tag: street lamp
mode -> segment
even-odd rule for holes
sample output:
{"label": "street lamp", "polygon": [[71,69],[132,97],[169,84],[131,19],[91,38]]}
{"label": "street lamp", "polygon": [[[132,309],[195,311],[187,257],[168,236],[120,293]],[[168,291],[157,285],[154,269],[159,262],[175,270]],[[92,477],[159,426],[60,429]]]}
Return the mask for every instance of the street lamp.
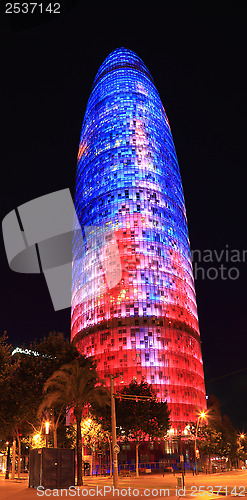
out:
{"label": "street lamp", "polygon": [[238,441],[237,439],[238,446],[238,456],[237,465],[239,469],[239,461],[245,461],[245,457],[246,451],[245,452],[246,446],[245,442],[246,436],[244,433],[240,433],[242,434],[238,434]]}
{"label": "street lamp", "polygon": [[200,420],[206,418],[206,414],[203,410],[199,415],[197,421],[196,429],[195,440],[195,472],[196,476],[198,474],[197,461],[197,437],[199,425]]}
{"label": "street lamp", "polygon": [[45,426],[46,442],[46,448],[48,448],[48,438],[49,432],[50,422],[48,421],[45,422]]}

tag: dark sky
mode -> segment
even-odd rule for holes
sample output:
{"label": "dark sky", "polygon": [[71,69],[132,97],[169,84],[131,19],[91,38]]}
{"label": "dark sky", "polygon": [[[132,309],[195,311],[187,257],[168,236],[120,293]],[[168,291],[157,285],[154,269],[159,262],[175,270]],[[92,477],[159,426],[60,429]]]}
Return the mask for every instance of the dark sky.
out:
{"label": "dark sky", "polygon": [[[200,270],[196,283],[196,288],[207,392],[215,394],[220,400],[222,412],[227,414],[240,431],[247,430],[247,370],[214,381],[210,380],[247,368],[246,357],[246,291],[247,279],[246,262],[227,262],[226,249],[247,250],[246,221],[246,19],[245,2],[231,2],[219,4],[181,2],[119,3],[76,1],[62,1],[62,14],[23,15],[2,13],[1,21],[1,219],[17,206],[44,194],[69,187],[73,194],[80,132],[86,105],[96,72],[107,55],[116,48],[124,46],[133,50],[142,58],[152,75],[169,118],[182,176],[188,219],[191,248],[205,256],[204,250],[222,252],[222,262],[198,263],[205,273],[205,280]],[[44,277],[40,275],[16,274],[9,269],[2,240],[0,244],[1,296],[0,331],[7,330],[10,342],[16,346],[46,335],[53,330],[63,331],[68,337],[70,332],[70,309],[54,312]],[[219,268],[222,263],[225,268],[222,280]],[[217,269],[206,276],[210,266]]]}

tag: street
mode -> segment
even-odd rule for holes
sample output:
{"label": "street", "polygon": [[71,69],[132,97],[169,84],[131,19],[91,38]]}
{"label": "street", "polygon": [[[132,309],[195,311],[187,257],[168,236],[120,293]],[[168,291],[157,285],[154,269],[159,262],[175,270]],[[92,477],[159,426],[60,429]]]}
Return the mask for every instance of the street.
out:
{"label": "street", "polygon": [[158,498],[163,498],[169,496],[173,497],[196,498],[204,498],[208,500],[220,498],[233,498],[237,496],[243,497],[247,497],[247,470],[232,471],[214,474],[201,474],[194,476],[190,473],[185,476],[185,490],[179,487],[177,479],[181,475],[168,473],[163,478],[162,474],[157,474],[150,476],[143,475],[138,478],[133,477],[123,478],[119,479],[119,488],[114,490],[111,479],[103,477],[85,477],[83,486],[68,489],[56,490],[45,490],[40,487],[37,489],[28,488],[28,479],[5,480],[3,474],[0,475],[0,496],[1,500],[33,500],[38,498],[59,497],[105,498],[144,497],[151,499]]}

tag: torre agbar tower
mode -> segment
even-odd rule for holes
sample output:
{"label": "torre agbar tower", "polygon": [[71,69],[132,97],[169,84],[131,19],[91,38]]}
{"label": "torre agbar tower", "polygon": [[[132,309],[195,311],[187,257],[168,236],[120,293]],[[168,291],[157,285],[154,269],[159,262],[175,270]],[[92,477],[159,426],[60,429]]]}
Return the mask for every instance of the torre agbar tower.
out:
{"label": "torre agbar tower", "polygon": [[[102,64],[95,78],[85,114],[79,148],[75,203],[77,214],[82,229],[83,239],[78,235],[74,237],[72,284],[72,335],[81,353],[94,358],[97,362],[100,375],[110,384],[109,374],[114,374],[116,390],[136,379],[139,384],[143,380],[152,385],[159,399],[167,402],[171,412],[171,424],[174,432],[183,431],[189,421],[196,420],[198,411],[206,408],[204,379],[195,293],[184,200],[179,168],[172,136],[167,116],[149,71],[140,58],[130,50],[121,48],[112,52]],[[118,280],[106,280],[107,242],[114,237],[115,252]],[[105,235],[104,243],[100,247],[91,243],[100,229]]]}

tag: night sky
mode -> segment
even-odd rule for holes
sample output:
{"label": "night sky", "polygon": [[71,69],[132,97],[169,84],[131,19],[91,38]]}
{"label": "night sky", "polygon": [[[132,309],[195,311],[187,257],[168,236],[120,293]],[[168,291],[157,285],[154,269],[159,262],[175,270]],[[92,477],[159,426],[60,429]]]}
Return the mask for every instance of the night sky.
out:
{"label": "night sky", "polygon": [[[241,252],[247,249],[246,216],[246,23],[245,1],[218,4],[181,2],[121,3],[74,1],[67,2],[63,0],[61,14],[23,15],[1,13],[1,219],[14,208],[39,196],[68,187],[74,192],[77,152],[84,113],[96,72],[107,55],[118,47],[124,46],[134,51],[142,58],[152,75],[169,119],[181,172],[187,212],[191,249],[200,251],[202,258],[210,254],[204,250],[216,251],[222,261],[218,262],[215,253],[211,262],[193,262],[204,269],[197,271],[196,289],[207,393],[212,393],[220,399],[222,414],[227,414],[240,431],[247,431],[246,293],[247,279],[247,253],[244,260]],[[11,343],[16,347],[40,338],[55,330],[70,335],[70,309],[54,312],[44,276],[15,273],[9,269],[2,239],[0,249],[1,288],[0,317],[0,332],[7,331]],[[231,262],[232,249],[239,251],[239,262]]]}

